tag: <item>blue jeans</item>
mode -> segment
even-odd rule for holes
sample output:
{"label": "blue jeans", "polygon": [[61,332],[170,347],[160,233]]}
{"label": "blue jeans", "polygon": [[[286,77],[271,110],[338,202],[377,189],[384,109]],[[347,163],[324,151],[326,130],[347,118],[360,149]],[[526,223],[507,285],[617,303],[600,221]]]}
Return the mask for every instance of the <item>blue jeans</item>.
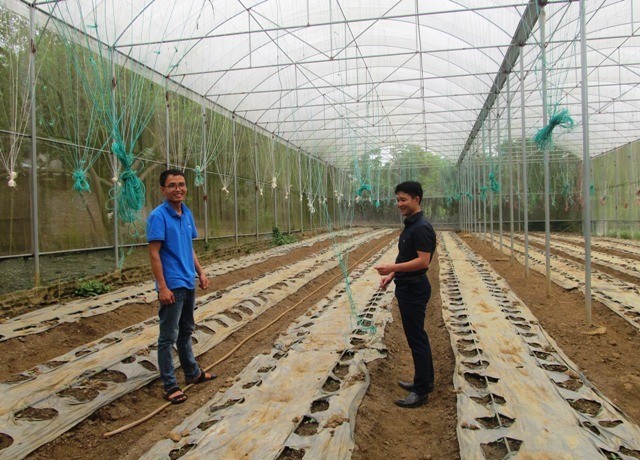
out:
{"label": "blue jeans", "polygon": [[195,289],[179,288],[172,290],[175,298],[175,304],[161,305],[159,311],[159,329],[158,348],[157,352],[160,375],[163,382],[164,390],[167,391],[178,386],[173,363],[173,345],[176,344],[180,363],[186,378],[192,379],[198,376],[200,372],[193,353],[191,342],[191,336],[195,329],[194,313],[195,301]]}

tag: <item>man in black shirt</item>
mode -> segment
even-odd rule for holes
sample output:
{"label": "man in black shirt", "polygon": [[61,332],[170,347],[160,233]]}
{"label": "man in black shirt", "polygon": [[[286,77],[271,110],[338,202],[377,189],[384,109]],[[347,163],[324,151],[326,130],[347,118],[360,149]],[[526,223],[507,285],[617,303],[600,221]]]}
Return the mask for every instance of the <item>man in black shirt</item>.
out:
{"label": "man in black shirt", "polygon": [[404,228],[400,236],[398,247],[398,255],[394,264],[385,264],[374,267],[382,277],[381,288],[386,288],[393,279],[396,285],[395,292],[398,303],[405,335],[412,352],[415,373],[413,383],[398,381],[399,386],[410,392],[405,398],[395,401],[398,406],[411,408],[420,406],[428,402],[428,395],[433,389],[434,375],[431,351],[428,337],[424,328],[426,309],[431,293],[431,286],[426,274],[430,262],[436,247],[436,234],[431,224],[426,221],[421,210],[423,192],[420,182],[408,181],[397,185],[395,190],[397,205],[405,219]]}

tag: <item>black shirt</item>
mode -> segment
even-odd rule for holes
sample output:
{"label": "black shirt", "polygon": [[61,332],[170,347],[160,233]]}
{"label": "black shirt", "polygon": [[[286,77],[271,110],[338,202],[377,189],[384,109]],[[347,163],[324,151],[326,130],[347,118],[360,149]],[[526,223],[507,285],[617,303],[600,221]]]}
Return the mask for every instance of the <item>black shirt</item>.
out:
{"label": "black shirt", "polygon": [[[433,254],[436,248],[436,234],[431,224],[425,220],[422,210],[405,219],[404,222],[405,227],[400,236],[398,246],[398,255],[395,262],[400,263],[406,262],[418,258],[418,251]],[[394,277],[396,281],[404,278],[413,277],[426,274],[427,268],[410,272],[397,272]]]}

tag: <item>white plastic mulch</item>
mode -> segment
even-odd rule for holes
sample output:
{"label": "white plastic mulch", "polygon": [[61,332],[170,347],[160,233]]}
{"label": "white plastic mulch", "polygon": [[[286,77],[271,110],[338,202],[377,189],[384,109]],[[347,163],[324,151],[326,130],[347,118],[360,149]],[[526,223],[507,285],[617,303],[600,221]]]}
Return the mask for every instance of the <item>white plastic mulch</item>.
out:
{"label": "white plastic mulch", "polygon": [[[592,299],[601,302],[636,328],[640,330],[640,287],[636,284],[627,282],[592,268],[592,283],[591,287]],[[585,274],[584,266],[571,260],[551,254],[551,280],[567,290],[578,289],[584,293],[584,285]],[[531,268],[546,276],[546,267],[544,250],[529,246],[529,263]],[[514,242],[515,257],[524,264],[524,245],[518,242]],[[510,252],[510,248],[504,247],[502,252],[506,254]]]}
{"label": "white plastic mulch", "polygon": [[[0,383],[3,397],[0,401],[0,437],[13,440],[10,445],[0,450],[0,458],[21,458],[41,445],[53,439],[91,414],[98,408],[158,377],[155,344],[157,337],[157,318],[152,319],[108,335],[100,340],[74,350],[45,364],[18,375],[12,381]],[[194,338],[194,353],[198,355],[207,351],[268,309],[327,271],[337,266],[334,248],[329,248],[309,258],[280,269],[262,278],[242,282],[230,289],[210,294],[198,299],[195,318],[198,325]],[[346,251],[390,231],[380,230],[353,239],[343,245]]]}
{"label": "white plastic mulch", "polygon": [[[80,299],[66,303],[48,306],[5,321],[0,324],[0,341],[26,335],[39,333],[66,322],[75,322],[82,318],[103,314],[130,303],[149,303],[157,299],[154,282],[147,282],[129,286],[98,296],[86,299]],[[205,267],[205,271],[209,277],[216,276],[265,261],[275,256],[282,255],[296,248],[307,247],[330,238],[349,236],[361,233],[362,229],[351,229],[333,233],[327,233],[302,241],[288,245],[273,248],[257,253],[219,262]]]}
{"label": "white plastic mulch", "polygon": [[527,307],[492,268],[453,233],[443,232],[439,250],[441,293],[445,321],[456,357],[454,386],[457,393],[458,431],[461,458],[494,460],[507,458],[540,459],[585,459],[606,458],[631,459],[640,457],[640,428],[629,419],[588,381],[576,366],[547,334]]}
{"label": "white plastic mulch", "polygon": [[[351,290],[362,326],[376,325],[375,333],[360,329],[352,314],[344,287],[338,287],[301,317],[277,340],[270,354],[259,355],[238,375],[230,388],[219,394],[172,431],[176,440],[166,439],[158,443],[141,458],[147,459],[189,458],[252,459],[304,458],[317,459],[350,459],[354,445],[353,432],[356,412],[369,384],[369,376],[364,363],[384,356],[384,347],[381,341],[386,323],[392,319],[386,307],[394,296],[392,291],[378,291],[380,276],[370,267],[378,261],[379,256],[366,263],[364,269],[353,272]],[[396,249],[386,249],[381,259],[392,263]]]}

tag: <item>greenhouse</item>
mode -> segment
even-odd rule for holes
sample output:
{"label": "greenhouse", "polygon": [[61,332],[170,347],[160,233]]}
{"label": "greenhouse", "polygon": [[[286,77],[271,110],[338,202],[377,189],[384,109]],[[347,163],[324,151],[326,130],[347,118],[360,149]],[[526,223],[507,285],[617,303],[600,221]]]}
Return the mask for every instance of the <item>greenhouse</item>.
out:
{"label": "greenhouse", "polygon": [[[640,0],[427,1],[423,0],[181,0],[0,0],[0,188],[0,348],[6,361],[1,368],[0,458],[271,458],[440,459],[573,458],[640,459],[640,365],[635,358],[640,322]],[[195,387],[181,352],[173,357],[186,402],[174,408],[164,378],[158,330],[163,308],[163,266],[154,261],[153,213],[177,200],[178,218],[193,217],[192,244],[197,283],[191,345],[203,378],[214,371],[219,378]],[[413,302],[427,266],[430,297],[423,317],[435,373],[434,387],[423,392],[405,302]],[[402,260],[417,210],[436,234],[433,248]],[[403,406],[405,390],[424,398],[416,406]],[[411,294],[402,301],[403,272],[409,273]],[[397,184],[420,182],[422,197]],[[182,182],[165,183],[164,170]],[[397,267],[414,259],[425,266]]]}

